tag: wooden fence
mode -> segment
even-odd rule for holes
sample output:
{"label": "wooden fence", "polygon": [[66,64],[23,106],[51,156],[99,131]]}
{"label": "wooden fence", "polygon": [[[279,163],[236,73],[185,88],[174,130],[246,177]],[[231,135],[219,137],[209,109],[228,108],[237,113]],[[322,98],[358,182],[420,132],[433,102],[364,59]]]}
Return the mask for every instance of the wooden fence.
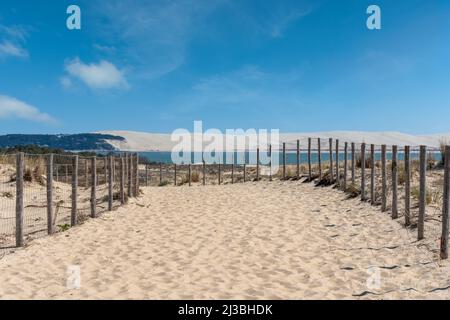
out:
{"label": "wooden fence", "polygon": [[[294,147],[289,149],[287,143],[282,143],[280,153],[280,169],[279,178],[283,180],[304,178],[308,181],[323,185],[336,185],[340,190],[360,197],[361,201],[367,202],[374,206],[380,206],[381,212],[389,212],[393,220],[403,217],[401,223],[408,227],[417,227],[417,240],[425,239],[425,224],[427,211],[434,210],[436,216],[432,219],[439,219],[442,227],[440,246],[440,258],[448,259],[448,246],[450,191],[450,147],[446,146],[441,165],[436,160],[434,165],[430,164],[431,154],[426,154],[432,149],[425,146],[393,146],[348,142],[342,142],[332,139],[308,138],[303,149],[299,140],[290,144]],[[157,177],[157,185],[193,185],[192,172],[200,172],[202,177],[196,176],[195,182],[205,186],[208,174],[212,178],[208,181],[215,184],[265,180],[272,181],[272,160],[267,164],[269,176],[262,174],[258,147],[257,152],[257,163],[253,165],[252,179],[249,179],[249,165],[245,163],[239,165],[231,164],[195,164],[177,165],[169,164],[145,165],[144,172],[140,174],[142,184],[148,186],[153,178]],[[442,200],[434,200],[434,206],[430,208],[430,193],[437,183],[442,192]],[[427,174],[437,173],[438,178],[433,178],[433,187],[427,183]],[[288,152],[295,154],[295,163],[287,164]],[[266,150],[272,155],[272,146],[267,146]],[[294,167],[293,174],[289,174],[290,166]],[[172,177],[169,183],[165,183],[168,176]],[[413,206],[412,193],[415,201]]]}
{"label": "wooden fence", "polygon": [[[80,157],[76,155],[58,155],[54,154],[40,155],[32,155],[19,153],[14,155],[6,155],[0,156],[0,164],[3,168],[2,182],[0,186],[0,195],[6,198],[2,201],[0,219],[0,248],[21,247],[30,239],[64,230],[74,226],[88,218],[95,218],[104,211],[111,211],[115,208],[126,203],[128,197],[136,197],[139,191],[138,166],[138,154],[125,154],[119,157],[112,156],[98,157]],[[15,209],[8,204],[15,200]],[[4,176],[9,169],[10,177]],[[11,193],[15,188],[15,197]]]}
{"label": "wooden fence", "polygon": [[[212,183],[217,184],[265,180],[272,181],[275,176],[272,166],[272,147],[268,146],[270,162],[263,166],[260,162],[260,148],[257,149],[256,164],[239,164],[231,163],[171,165],[159,164],[155,166],[141,165],[144,170],[139,170],[139,158],[137,154],[127,154],[116,156],[83,158],[78,156],[44,155],[27,155],[22,153],[0,157],[0,164],[11,167],[11,178],[3,178],[0,188],[0,195],[5,198],[0,204],[0,248],[14,239],[14,246],[20,247],[37,234],[51,234],[75,225],[87,218],[95,218],[103,211],[113,210],[115,206],[124,205],[128,197],[137,197],[140,185],[149,185],[152,177],[157,180],[157,185],[187,185]],[[392,146],[343,142],[331,139],[309,138],[302,143],[298,140],[290,149],[287,143],[282,143],[279,179],[290,180],[301,179],[321,185],[336,185],[339,189],[375,206],[380,206],[380,211],[390,213],[392,219],[400,219],[406,227],[417,226],[417,240],[427,238],[426,219],[432,209],[440,225],[440,259],[448,259],[449,208],[450,204],[450,145],[442,151],[442,161],[430,163],[432,156],[426,146]],[[287,161],[289,152],[294,154],[294,164]],[[33,176],[44,181],[31,182]],[[439,196],[433,198],[433,192],[438,189]],[[207,176],[213,177],[208,181]]]}

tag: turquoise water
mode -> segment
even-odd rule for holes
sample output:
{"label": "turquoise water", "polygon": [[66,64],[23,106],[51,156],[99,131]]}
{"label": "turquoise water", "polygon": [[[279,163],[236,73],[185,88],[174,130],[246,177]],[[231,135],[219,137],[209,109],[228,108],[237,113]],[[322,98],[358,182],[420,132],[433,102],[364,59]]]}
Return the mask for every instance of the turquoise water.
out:
{"label": "turquoise water", "polygon": [[[171,152],[139,152],[139,156],[147,159],[152,162],[171,164],[173,163],[171,156]],[[234,155],[234,161],[237,165],[240,158],[239,163],[243,163],[244,156],[247,164],[256,164],[256,152],[236,152]],[[296,164],[297,160],[296,153],[288,152],[286,155],[286,164]],[[300,157],[300,163],[307,163],[308,159],[306,152],[301,152]],[[321,152],[321,161],[324,162],[329,161],[329,152]],[[318,163],[318,152],[312,152],[311,159],[312,163]],[[419,159],[419,152],[411,152],[411,160]],[[200,160],[201,158],[201,153],[191,153],[192,164],[194,162],[194,158],[196,154]],[[375,160],[381,160],[381,152],[375,152]],[[399,152],[398,157],[400,161],[404,159],[404,153]],[[282,151],[279,154],[279,163],[281,164],[283,160]],[[268,158],[266,154],[265,156],[261,151],[260,155],[262,163],[264,158]],[[339,156],[340,161],[344,161],[344,153],[340,153]],[[223,152],[221,158],[227,160],[227,154]],[[392,153],[387,153],[387,158],[389,161],[392,157]],[[228,153],[229,160],[232,156],[232,153]],[[348,158],[350,161],[351,155],[349,151]],[[333,159],[336,160],[336,155],[333,153]],[[231,161],[225,161],[226,164],[231,164]],[[368,158],[370,154],[366,153],[366,158]],[[221,163],[225,162],[221,159]],[[358,152],[356,157],[359,157]]]}

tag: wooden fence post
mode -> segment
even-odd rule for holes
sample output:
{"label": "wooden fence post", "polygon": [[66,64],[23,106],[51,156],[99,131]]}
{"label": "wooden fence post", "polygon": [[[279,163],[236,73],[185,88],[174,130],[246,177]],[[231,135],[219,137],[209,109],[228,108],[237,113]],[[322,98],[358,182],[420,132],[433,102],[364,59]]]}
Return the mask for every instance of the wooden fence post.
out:
{"label": "wooden fence post", "polygon": [[308,138],[308,178],[310,182],[312,179],[312,172],[311,155],[311,138]]}
{"label": "wooden fence post", "polygon": [[108,170],[107,166],[108,162],[108,156],[105,156],[103,159],[103,170],[104,168],[103,175],[104,179],[103,179],[105,184],[107,183],[108,179]]}
{"label": "wooden fence post", "polygon": [[371,159],[371,183],[370,188],[371,204],[374,205],[375,205],[376,196],[375,193],[375,149],[375,145],[373,144],[372,143],[370,147]]}
{"label": "wooden fence post", "polygon": [[114,160],[112,169],[113,173],[113,183],[116,183],[116,161],[117,157],[115,156],[114,155]]}
{"label": "wooden fence post", "polygon": [[258,146],[257,151],[257,166],[256,177],[256,181],[259,181],[259,170],[260,154],[260,150]]}
{"label": "wooden fence post", "polygon": [[392,219],[397,219],[398,217],[398,155],[398,149],[396,145],[392,146]]}
{"label": "wooden fence post", "polygon": [[336,161],[336,185],[339,186],[340,186],[340,181],[339,164],[339,141],[337,138],[335,144],[336,150],[335,149]]}
{"label": "wooden fence post", "polygon": [[136,153],[134,159],[134,167],[133,165],[134,170],[133,174],[134,180],[134,185],[133,193],[134,197],[138,197],[139,195],[139,187],[140,183],[139,178],[140,180],[139,169],[139,155],[140,154]]}
{"label": "wooden fence post", "polygon": [[243,181],[246,182],[246,152],[244,149],[244,157],[243,172]]}
{"label": "wooden fence post", "polygon": [[149,184],[148,177],[149,179],[148,174],[148,164],[146,164],[145,167],[145,181],[147,188]]}
{"label": "wooden fence post", "polygon": [[174,186],[177,186],[177,164],[174,164]]}
{"label": "wooden fence post", "polygon": [[218,183],[220,186],[221,182],[221,162],[219,158],[218,167]]}
{"label": "wooden fence post", "polygon": [[[96,179],[97,186],[99,186],[101,178],[100,173],[101,175],[101,168],[96,168],[97,171],[98,169],[97,176],[97,181]],[[101,157],[100,159],[98,159],[97,164],[98,166],[102,165],[98,162],[101,162]]]}
{"label": "wooden fence post", "polygon": [[129,167],[128,158],[128,153],[125,153],[124,157],[124,166],[125,180],[125,185],[127,194],[128,196],[128,180],[129,182],[128,175],[128,165]]}
{"label": "wooden fence post", "polygon": [[135,162],[136,163],[135,172],[136,181],[135,186],[135,190],[136,196],[139,196],[140,179],[139,162],[139,155],[140,154],[136,153]]}
{"label": "wooden fence post", "polygon": [[346,141],[344,144],[344,172],[343,183],[342,187],[344,191],[347,189],[347,185],[348,169],[348,144]]}
{"label": "wooden fence post", "polygon": [[351,144],[351,180],[353,185],[355,186],[356,184],[355,174],[356,168],[355,149],[355,144],[353,141]]}
{"label": "wooden fence post", "polygon": [[21,152],[16,155],[16,222],[16,246],[21,248],[24,244],[24,232],[23,228],[24,216],[24,160],[24,153]]}
{"label": "wooden fence post", "polygon": [[270,143],[269,148],[269,181],[272,181],[272,146]]}
{"label": "wooden fence post", "polygon": [[96,166],[96,158],[94,155],[91,160],[91,166],[92,170],[91,171],[91,218],[96,218],[96,201],[97,203],[96,196],[97,179]]}
{"label": "wooden fence post", "polygon": [[191,165],[189,162],[188,167],[188,185],[191,186],[191,176],[192,178],[191,171]]}
{"label": "wooden fence post", "polygon": [[206,164],[204,160],[202,161],[203,163],[203,178],[202,176],[203,181],[203,185],[206,185]]}
{"label": "wooden fence post", "polygon": [[246,163],[244,163],[243,168],[243,182],[246,182]]}
{"label": "wooden fence post", "polygon": [[135,191],[136,189],[136,161],[135,154],[131,153],[133,154],[130,154],[131,171],[130,169],[131,177],[131,195],[132,197],[136,197]]}
{"label": "wooden fence post", "polygon": [[120,196],[121,204],[124,205],[125,203],[125,159],[122,155],[120,158]]}
{"label": "wooden fence post", "polygon": [[424,224],[426,204],[426,160],[427,162],[426,155],[426,146],[421,145],[420,148],[420,184],[419,205],[418,228],[418,240],[424,239]]}
{"label": "wooden fence post", "polygon": [[234,168],[235,150],[233,150],[232,156],[231,171],[231,184],[234,184]]}
{"label": "wooden fence post", "polygon": [[300,142],[297,138],[297,142],[296,157],[296,174],[298,180],[300,177]]}
{"label": "wooden fence post", "polygon": [[411,222],[410,220],[411,216],[410,209],[411,195],[410,186],[411,174],[411,170],[410,163],[411,165],[410,156],[410,146],[405,146],[404,149],[405,172],[405,226],[409,226]]}
{"label": "wooden fence post", "polygon": [[440,249],[440,259],[448,259],[448,250],[449,228],[449,222],[450,200],[450,146],[445,146],[444,167],[444,181],[443,198],[442,231]]}
{"label": "wooden fence post", "polygon": [[85,159],[84,164],[84,174],[85,184],[85,188],[88,188],[89,186],[89,181],[88,168],[89,170],[88,165],[88,159]]}
{"label": "wooden fence post", "polygon": [[284,141],[283,144],[283,179],[286,179],[286,145]]}
{"label": "wooden fence post", "polygon": [[54,158],[53,154],[49,154],[47,157],[47,184],[46,188],[47,194],[47,230],[48,234],[53,234],[54,232],[53,215],[53,176],[54,162]]}
{"label": "wooden fence post", "polygon": [[136,183],[135,178],[135,168],[136,170],[135,163],[135,157],[133,153],[131,154],[130,155],[130,178],[131,192],[131,196],[134,197],[135,197],[135,187]]}
{"label": "wooden fence post", "polygon": [[77,195],[78,187],[78,155],[75,155],[72,159],[72,187],[71,204],[72,202],[71,209],[71,226],[75,226],[77,223],[77,205],[78,193]]}
{"label": "wooden fence post", "polygon": [[234,161],[231,165],[231,184],[234,184]]}
{"label": "wooden fence post", "polygon": [[114,158],[111,154],[108,158],[109,162],[108,179],[108,210],[111,211],[112,211],[113,207],[113,169],[112,171],[114,160]]}
{"label": "wooden fence post", "polygon": [[160,184],[161,186],[163,179],[163,175],[162,164],[160,161],[159,165],[159,169],[160,173],[159,178]]}
{"label": "wooden fence post", "polygon": [[318,161],[319,178],[319,182],[322,178],[322,172],[321,155],[321,139],[319,138],[317,138],[318,148],[318,155],[317,153]]}
{"label": "wooden fence post", "polygon": [[329,168],[330,182],[332,185],[334,177],[333,166],[333,139],[331,138],[329,138],[329,160],[330,170]]}
{"label": "wooden fence post", "polygon": [[381,205],[381,211],[384,212],[387,210],[387,180],[386,159],[386,145],[383,144],[381,147],[381,166],[382,184]]}
{"label": "wooden fence post", "polygon": [[365,143],[362,143],[361,146],[361,153],[360,157],[361,167],[361,200],[364,201],[366,200],[365,189],[365,145],[366,147]]}
{"label": "wooden fence post", "polygon": [[133,196],[132,192],[133,182],[132,171],[133,173],[133,166],[132,155],[130,154],[128,155],[127,153],[128,159],[128,164],[127,168],[128,168],[127,172],[128,184],[127,189],[128,197],[132,197]]}

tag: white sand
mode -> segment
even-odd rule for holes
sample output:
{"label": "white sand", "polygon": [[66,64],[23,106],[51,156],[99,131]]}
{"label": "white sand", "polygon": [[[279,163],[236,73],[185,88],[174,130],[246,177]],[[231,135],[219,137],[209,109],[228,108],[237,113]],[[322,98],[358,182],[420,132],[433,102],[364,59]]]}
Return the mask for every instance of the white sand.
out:
{"label": "white sand", "polygon": [[[375,208],[356,199],[346,200],[344,194],[330,188],[314,188],[311,184],[279,181],[216,186],[143,188],[144,196],[117,210],[63,233],[33,241],[28,246],[0,260],[0,297],[4,299],[14,298],[49,299],[139,299],[341,299],[356,298],[361,294],[363,299],[422,298],[449,298],[449,290],[436,290],[450,285],[448,262],[437,264],[435,255],[417,244],[415,236]],[[81,288],[77,290],[66,289],[66,270],[69,265],[79,265],[81,269]],[[380,267],[380,286],[367,287],[369,266]]]}

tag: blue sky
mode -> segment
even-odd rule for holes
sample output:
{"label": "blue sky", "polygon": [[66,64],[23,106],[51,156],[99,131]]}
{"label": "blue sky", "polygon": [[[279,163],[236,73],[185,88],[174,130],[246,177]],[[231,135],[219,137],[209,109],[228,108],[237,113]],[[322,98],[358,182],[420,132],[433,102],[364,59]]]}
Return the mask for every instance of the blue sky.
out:
{"label": "blue sky", "polygon": [[[205,128],[277,128],[284,132],[297,132],[335,130],[400,131],[419,134],[450,131],[450,2],[422,0],[394,1],[335,0],[255,1],[236,0],[182,1],[137,0],[117,1],[71,0],[1,0],[0,5],[0,133],[71,133],[104,130],[129,130],[153,132],[170,132],[177,128],[192,128],[194,120],[202,120]],[[382,30],[368,30],[366,26],[366,8],[372,4],[380,5],[382,15]],[[80,6],[82,29],[69,31],[66,27],[66,9],[71,3]]]}

